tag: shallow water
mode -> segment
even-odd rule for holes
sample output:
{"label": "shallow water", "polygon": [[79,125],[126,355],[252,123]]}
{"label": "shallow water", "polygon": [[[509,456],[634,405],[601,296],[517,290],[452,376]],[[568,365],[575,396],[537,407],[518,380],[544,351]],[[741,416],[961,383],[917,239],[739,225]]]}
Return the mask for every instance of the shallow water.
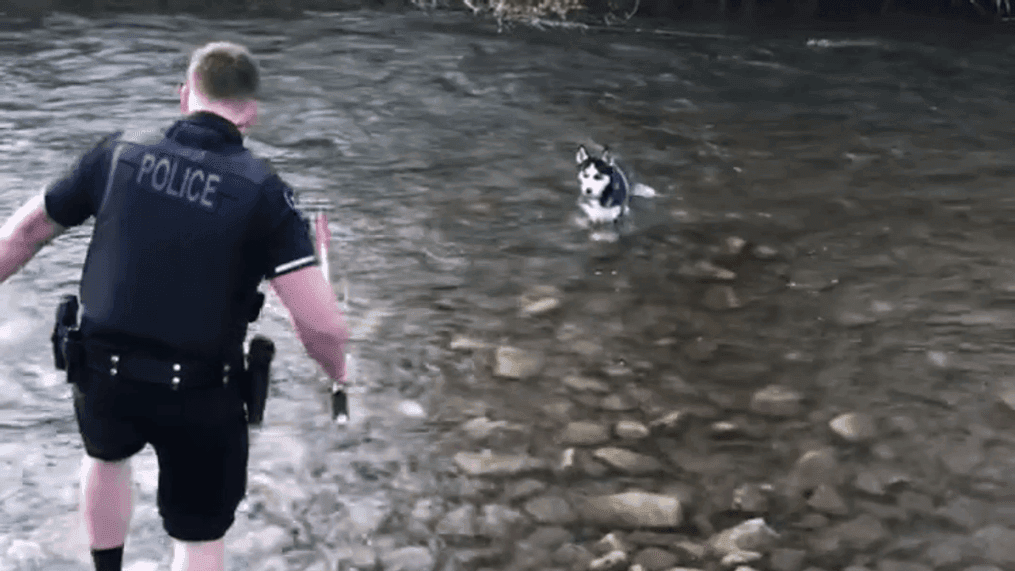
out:
{"label": "shallow water", "polygon": [[[187,16],[51,17],[42,30],[0,33],[3,217],[12,212],[102,135],[125,126],[165,126],[177,116],[175,88],[188,50],[212,38],[242,41],[259,56],[265,77],[261,121],[246,139],[251,150],[271,160],[305,200],[331,203],[332,279],[347,286],[354,361],[353,424],[341,431],[328,424],[322,377],[295,340],[279,302],[272,297],[254,330],[272,336],[280,349],[266,426],[253,436],[250,495],[228,537],[237,569],[284,549],[290,569],[330,560],[329,549],[386,532],[396,507],[440,487],[436,444],[467,412],[447,410],[449,402],[482,401],[489,416],[554,429],[560,426],[546,405],[560,398],[559,377],[578,373],[666,395],[655,404],[704,403],[725,415],[743,412],[753,390],[773,382],[801,390],[812,412],[799,426],[770,429],[772,444],[737,453],[743,476],[784,465],[798,443],[825,439],[822,422],[845,409],[875,411],[880,419],[905,413],[919,429],[892,441],[903,459],[968,432],[998,429],[992,394],[1008,373],[1013,263],[1007,252],[1015,155],[1011,149],[1012,49],[1005,38],[735,30],[716,24],[689,24],[670,30],[497,29],[461,14],[316,14],[302,21],[208,21]],[[0,529],[7,561],[84,561],[81,534],[73,525],[80,450],[67,386],[52,368],[48,336],[58,296],[75,291],[91,227],[85,224],[58,239],[0,288],[0,482]],[[610,144],[660,196],[636,204],[632,222],[618,242],[598,242],[576,224],[574,154],[578,143]],[[773,247],[778,259],[731,262],[743,308],[728,312],[701,307],[707,285],[680,272],[689,261],[712,257],[730,235]],[[148,448],[134,461],[140,499],[128,545],[127,564],[166,566],[168,553],[154,506],[155,456]],[[491,376],[489,356],[450,350],[454,335],[544,351],[545,367],[537,380],[505,381]],[[990,448],[977,473],[958,477],[929,461],[920,466],[922,479],[1002,497],[1013,482],[1009,443]],[[519,297],[536,286],[553,286],[562,304],[556,311],[532,318],[518,315]],[[316,512],[333,527],[297,531],[295,543],[256,533],[269,524],[292,530]],[[516,448],[552,456],[555,445],[538,435]],[[703,339],[717,345],[703,360],[688,350]],[[594,419],[595,407],[577,407],[564,415]],[[989,520],[1013,523],[1012,514],[995,507]],[[389,532],[379,550],[406,543]],[[35,555],[16,540],[34,540],[44,552]]]}

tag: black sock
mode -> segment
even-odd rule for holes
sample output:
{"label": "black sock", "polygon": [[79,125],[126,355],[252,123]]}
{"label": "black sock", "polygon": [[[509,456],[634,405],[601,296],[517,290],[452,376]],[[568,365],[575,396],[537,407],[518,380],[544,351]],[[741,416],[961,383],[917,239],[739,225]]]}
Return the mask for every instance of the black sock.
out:
{"label": "black sock", "polygon": [[118,547],[100,550],[91,549],[92,557],[95,565],[96,571],[121,571],[122,565],[123,545]]}

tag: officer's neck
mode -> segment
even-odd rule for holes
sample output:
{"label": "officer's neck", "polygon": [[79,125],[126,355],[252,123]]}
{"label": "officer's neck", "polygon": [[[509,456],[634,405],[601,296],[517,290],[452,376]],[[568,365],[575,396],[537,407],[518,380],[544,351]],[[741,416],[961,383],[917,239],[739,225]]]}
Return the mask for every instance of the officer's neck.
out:
{"label": "officer's neck", "polygon": [[257,105],[256,100],[237,104],[231,103],[223,103],[212,101],[203,101],[192,94],[182,111],[187,115],[203,111],[217,115],[233,123],[242,134],[257,121]]}

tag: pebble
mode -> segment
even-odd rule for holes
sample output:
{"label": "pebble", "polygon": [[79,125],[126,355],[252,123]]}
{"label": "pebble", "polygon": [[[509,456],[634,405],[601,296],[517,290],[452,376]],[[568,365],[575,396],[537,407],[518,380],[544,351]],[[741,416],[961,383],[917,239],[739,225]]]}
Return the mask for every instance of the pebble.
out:
{"label": "pebble", "polygon": [[616,494],[586,498],[580,509],[582,517],[590,523],[621,528],[675,528],[682,522],[682,510],[679,498],[639,491],[630,491]]}
{"label": "pebble", "polygon": [[661,463],[653,457],[633,452],[626,449],[614,447],[596,449],[592,456],[617,470],[628,474],[639,475],[649,474],[661,471],[663,467]]}
{"label": "pebble", "polygon": [[750,402],[750,410],[758,414],[775,417],[789,417],[798,415],[801,410],[802,395],[791,388],[777,385],[771,385],[760,390],[753,395]]}
{"label": "pebble", "polygon": [[672,568],[678,561],[678,557],[674,554],[666,550],[655,547],[648,547],[638,552],[632,559],[635,565],[639,565],[647,571],[663,571]]}
{"label": "pebble", "polygon": [[427,548],[415,546],[401,548],[381,555],[381,562],[383,571],[433,571],[435,563],[433,556]]}
{"label": "pebble", "polygon": [[768,496],[765,489],[761,485],[755,484],[744,484],[734,490],[733,498],[731,507],[735,510],[750,513],[763,513],[767,511],[768,507]]}
{"label": "pebble", "polygon": [[435,529],[436,533],[441,536],[462,537],[473,537],[477,536],[475,523],[476,515],[476,508],[471,504],[467,504],[449,512],[439,521]]}
{"label": "pebble", "polygon": [[849,412],[838,416],[829,422],[829,426],[834,433],[848,442],[853,443],[858,443],[873,440],[877,435],[876,426],[873,418],[869,415],[862,413]]}
{"label": "pebble", "polygon": [[714,311],[722,311],[741,308],[742,304],[736,294],[735,290],[729,285],[711,286],[705,293],[702,302],[705,307]]}
{"label": "pebble", "polygon": [[470,452],[460,452],[455,454],[454,461],[462,471],[471,476],[513,476],[526,472],[546,469],[546,462],[527,455],[496,454],[489,452],[478,453]]}
{"label": "pebble", "polygon": [[609,432],[607,428],[597,423],[581,421],[576,421],[568,424],[558,436],[557,441],[560,444],[566,446],[589,446],[602,444],[610,440]]}
{"label": "pebble", "polygon": [[554,496],[542,496],[527,501],[524,506],[524,510],[538,523],[552,525],[567,525],[573,523],[577,518],[575,512],[567,501],[562,498]]}
{"label": "pebble", "polygon": [[686,423],[686,419],[688,418],[688,414],[681,410],[677,410],[669,413],[651,422],[649,427],[652,432],[662,435],[669,435],[677,433]]}
{"label": "pebble", "polygon": [[588,571],[619,571],[626,566],[628,559],[627,554],[623,551],[613,551],[593,561],[589,564]]}
{"label": "pebble", "polygon": [[614,431],[617,436],[622,439],[631,441],[644,439],[650,435],[650,429],[641,423],[636,421],[626,420],[621,420],[614,426]]}
{"label": "pebble", "polygon": [[610,389],[609,385],[601,381],[591,378],[576,376],[569,376],[564,378],[563,384],[570,389],[581,392],[608,393]]}
{"label": "pebble", "polygon": [[822,484],[837,486],[842,483],[844,475],[837,459],[835,450],[829,447],[805,452],[797,461],[791,470],[789,478],[790,484],[793,488],[802,491],[810,491]]}
{"label": "pebble", "polygon": [[838,494],[834,488],[826,484],[820,484],[814,491],[807,502],[810,507],[818,511],[832,515],[844,515],[848,514],[848,508],[842,497]]}
{"label": "pebble", "polygon": [[514,379],[525,379],[533,377],[539,373],[543,365],[543,356],[539,353],[509,346],[501,346],[496,349],[494,375]]}

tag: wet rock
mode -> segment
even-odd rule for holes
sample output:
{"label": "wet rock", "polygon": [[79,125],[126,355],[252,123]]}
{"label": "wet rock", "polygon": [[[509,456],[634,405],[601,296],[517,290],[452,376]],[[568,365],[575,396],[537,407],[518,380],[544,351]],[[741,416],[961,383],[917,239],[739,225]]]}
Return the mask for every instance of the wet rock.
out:
{"label": "wet rock", "polygon": [[824,515],[816,513],[807,513],[797,523],[795,527],[802,529],[807,529],[811,530],[825,528],[829,523],[829,519]]}
{"label": "wet rock", "polygon": [[450,343],[450,348],[453,350],[485,350],[490,349],[494,346],[489,343],[476,339],[461,335],[454,335]]}
{"label": "wet rock", "polygon": [[868,514],[863,514],[851,520],[840,524],[831,530],[833,536],[839,539],[842,543],[859,550],[867,550],[872,546],[885,540],[890,535],[880,520]]}
{"label": "wet rock", "polygon": [[541,405],[540,409],[549,419],[561,422],[566,422],[570,421],[576,405],[569,399],[554,399]]}
{"label": "wet rock", "polygon": [[607,411],[620,412],[624,412],[633,410],[637,407],[637,403],[631,398],[624,395],[613,394],[604,398],[600,404],[600,408]]}
{"label": "wet rock", "polygon": [[526,472],[542,470],[547,468],[545,462],[527,455],[492,454],[494,453],[487,451],[482,453],[466,452],[460,452],[454,455],[455,464],[469,476],[514,476]]}
{"label": "wet rock", "polygon": [[873,440],[876,436],[876,427],[874,419],[869,415],[862,413],[849,412],[838,416],[828,423],[831,429],[836,435],[848,442],[855,443],[863,442]]}
{"label": "wet rock", "polygon": [[558,565],[566,566],[572,569],[588,569],[588,565],[596,558],[587,548],[571,543],[563,545],[551,554],[551,560]]}
{"label": "wet rock", "polygon": [[1002,566],[1015,564],[1015,530],[998,525],[990,525],[976,531],[973,537],[974,542],[982,551],[982,555],[991,562]]}
{"label": "wet rock", "polygon": [[518,348],[505,346],[497,347],[495,355],[495,367],[494,372],[495,376],[517,379],[525,379],[533,377],[539,373],[543,365],[543,356],[539,353]]}
{"label": "wet rock", "polygon": [[718,266],[708,261],[703,260],[696,263],[682,266],[678,271],[679,275],[692,279],[703,280],[732,281],[736,279],[736,274],[732,271]]}
{"label": "wet rock", "polygon": [[573,390],[581,392],[606,393],[610,391],[609,385],[598,380],[590,378],[577,376],[568,376],[563,381],[565,386]]}
{"label": "wet rock", "polygon": [[476,508],[471,504],[467,504],[456,509],[446,514],[438,523],[435,530],[437,534],[442,536],[459,537],[474,537],[477,535],[475,522],[476,514]]}
{"label": "wet rock", "polygon": [[409,520],[407,524],[408,530],[415,535],[424,537],[427,536],[431,525],[441,516],[442,511],[437,501],[432,498],[422,498],[415,503],[409,515]]}
{"label": "wet rock", "polygon": [[626,553],[622,551],[613,551],[601,557],[590,562],[588,569],[590,571],[620,571],[627,566],[628,558]]}
{"label": "wet rock", "polygon": [[512,535],[514,531],[525,525],[527,518],[521,513],[506,506],[493,504],[483,506],[479,516],[477,534],[482,537],[495,538],[506,538]]}
{"label": "wet rock", "polygon": [[634,556],[632,560],[634,564],[642,566],[647,571],[663,571],[672,568],[678,561],[678,557],[674,554],[666,550],[655,547],[650,547],[640,551]]}
{"label": "wet rock", "polygon": [[650,430],[655,434],[660,435],[670,435],[677,434],[684,427],[689,416],[686,412],[678,410],[669,413],[651,422],[649,426]]}
{"label": "wet rock", "polygon": [[651,474],[662,470],[663,466],[659,461],[652,457],[621,448],[613,447],[599,448],[593,454],[594,458],[603,462],[617,470],[628,474],[637,475]]}
{"label": "wet rock", "polygon": [[558,288],[551,286],[536,286],[521,296],[519,300],[520,310],[521,315],[527,317],[539,315],[549,312],[560,306],[562,294]]}
{"label": "wet rock", "polygon": [[834,488],[826,484],[820,484],[814,491],[807,503],[811,508],[824,513],[832,515],[844,515],[848,514],[848,508],[842,497],[838,494]]}
{"label": "wet rock", "polygon": [[962,476],[969,476],[975,468],[983,462],[985,457],[982,441],[974,436],[957,443],[951,442],[942,443],[939,456],[946,468],[954,474]]}
{"label": "wet rock", "polygon": [[288,564],[285,558],[280,555],[274,555],[262,560],[254,567],[255,571],[288,571]]}
{"label": "wet rock", "polygon": [[789,483],[792,488],[802,491],[810,491],[822,484],[837,486],[841,484],[844,476],[834,449],[827,448],[805,452],[795,464],[789,475]]}
{"label": "wet rock", "polygon": [[565,528],[557,526],[544,526],[537,529],[524,540],[534,546],[545,549],[554,550],[573,539],[572,533]]}
{"label": "wet rock", "polygon": [[770,555],[770,566],[772,571],[799,571],[802,567],[808,553],[803,550],[783,548],[773,549]]}
{"label": "wet rock", "polygon": [[972,551],[972,546],[969,541],[965,536],[947,536],[949,537],[939,538],[926,550],[926,559],[936,567],[954,566],[962,562],[968,552]]}
{"label": "wet rock", "polygon": [[592,552],[598,556],[604,555],[611,552],[617,551],[628,552],[631,548],[627,541],[624,540],[619,532],[612,532],[605,535],[592,545]]}
{"label": "wet rock", "polygon": [[734,490],[731,509],[748,513],[759,514],[767,512],[769,503],[768,490],[765,486],[757,484],[744,484]]}
{"label": "wet rock", "polygon": [[722,311],[740,308],[742,304],[732,287],[728,285],[717,285],[709,288],[705,293],[702,302],[705,307],[714,311]]}
{"label": "wet rock", "polygon": [[382,571],[433,571],[435,563],[434,557],[426,547],[411,546],[400,548],[395,550],[381,555],[381,565]]}
{"label": "wet rock", "polygon": [[546,484],[538,480],[529,478],[522,480],[508,483],[505,492],[505,496],[508,501],[515,501],[527,498],[540,492],[546,488]]}
{"label": "wet rock", "polygon": [[721,531],[709,539],[709,548],[715,553],[721,556],[724,565],[739,563],[747,563],[759,559],[772,548],[779,537],[777,533],[766,524],[763,518],[755,518],[743,522],[731,528]]}
{"label": "wet rock", "polygon": [[523,509],[537,522],[541,524],[558,525],[567,525],[573,523],[578,517],[567,501],[562,498],[554,496],[541,496],[543,497],[534,498],[526,502]]}
{"label": "wet rock", "polygon": [[728,236],[722,243],[720,250],[719,255],[728,258],[732,258],[740,256],[743,252],[747,243],[747,241],[737,236]]}
{"label": "wet rock", "polygon": [[799,415],[801,408],[802,395],[791,388],[777,385],[771,385],[755,392],[750,401],[750,410],[761,415],[777,417],[787,417]]}
{"label": "wet rock", "polygon": [[525,430],[524,426],[506,421],[493,421],[485,416],[474,418],[462,424],[460,428],[464,431],[469,438],[475,441],[481,441],[485,440],[493,435],[497,432],[508,431],[516,431],[520,432]]}
{"label": "wet rock", "polygon": [[713,340],[700,337],[692,342],[684,346],[683,351],[684,355],[693,361],[704,362],[712,359],[718,349],[718,344]]}
{"label": "wet rock", "polygon": [[675,497],[636,491],[586,498],[580,509],[582,517],[590,523],[621,528],[675,528],[682,522],[682,513],[680,501]]}
{"label": "wet rock", "polygon": [[889,488],[901,484],[909,482],[910,478],[900,471],[889,468],[876,468],[872,469],[866,469],[859,472],[853,484],[854,488],[871,495],[882,496],[886,494]]}
{"label": "wet rock", "polygon": [[772,260],[778,257],[779,253],[776,248],[766,245],[757,245],[752,250],[752,255],[759,260]]}
{"label": "wet rock", "polygon": [[640,422],[628,420],[622,420],[617,423],[614,428],[614,432],[619,438],[630,441],[634,441],[643,439],[650,436],[650,429]]}
{"label": "wet rock", "polygon": [[507,571],[537,571],[545,569],[549,566],[552,556],[550,552],[544,549],[524,543],[518,543],[515,546],[511,560],[504,569]]}
{"label": "wet rock", "polygon": [[588,446],[601,444],[610,440],[609,430],[606,427],[596,423],[590,422],[579,421],[569,423],[557,437],[557,442],[562,445],[567,446]]}
{"label": "wet rock", "polygon": [[983,525],[987,516],[988,510],[986,505],[979,501],[963,496],[958,496],[936,510],[938,515],[959,527],[968,530],[973,530]]}
{"label": "wet rock", "polygon": [[292,545],[293,541],[293,536],[285,529],[281,527],[272,525],[262,529],[248,532],[245,536],[235,541],[233,548],[238,552],[246,554],[255,553],[274,553]]}
{"label": "wet rock", "polygon": [[668,548],[681,541],[686,539],[684,535],[673,533],[668,533],[639,530],[632,532],[626,536],[626,541],[632,545],[639,547],[657,547]]}

